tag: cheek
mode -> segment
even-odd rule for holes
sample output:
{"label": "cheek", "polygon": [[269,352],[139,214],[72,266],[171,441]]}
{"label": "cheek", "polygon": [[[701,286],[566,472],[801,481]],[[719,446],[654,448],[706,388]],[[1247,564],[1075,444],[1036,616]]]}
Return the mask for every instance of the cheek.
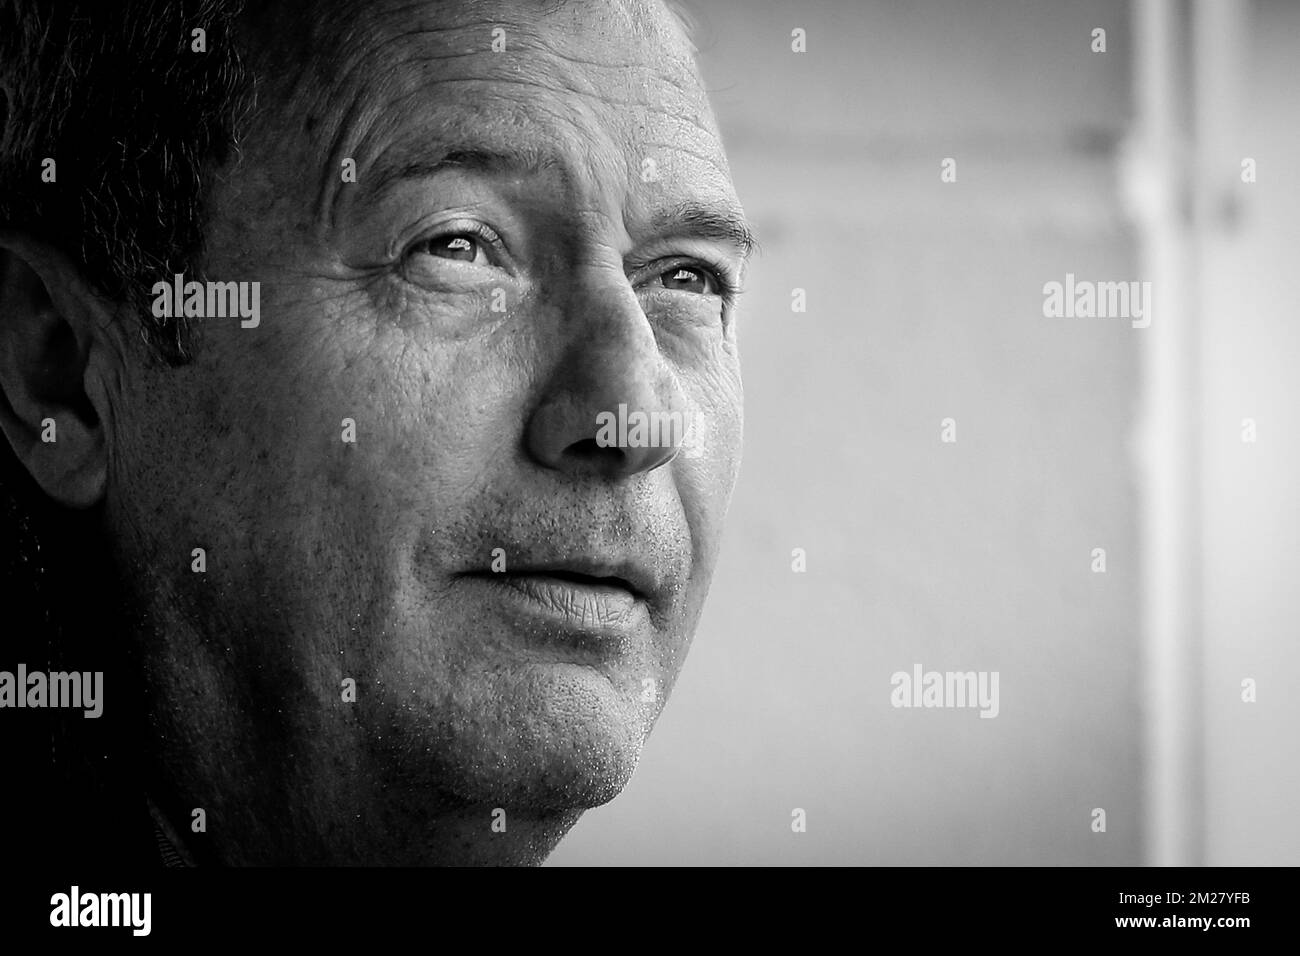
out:
{"label": "cheek", "polygon": [[723,341],[708,361],[691,370],[684,378],[701,427],[698,449],[688,449],[687,459],[698,458],[710,463],[715,481],[729,493],[739,465],[743,434],[743,414],[744,396],[738,356],[733,346]]}
{"label": "cheek", "polygon": [[678,373],[690,398],[695,426],[682,451],[670,466],[692,537],[693,555],[697,572],[706,583],[716,561],[725,517],[739,470],[743,435],[743,393],[738,364],[733,353],[720,351],[711,363],[693,374]]}
{"label": "cheek", "polygon": [[354,410],[358,425],[355,463],[340,460],[333,473],[335,481],[373,499],[384,496],[376,506],[413,508],[417,514],[447,512],[485,480],[491,465],[505,466],[511,443],[518,439],[522,388],[511,373],[519,363],[504,363],[499,355],[472,342],[430,342],[392,330],[355,361],[338,384],[344,401]]}
{"label": "cheek", "polygon": [[139,382],[125,415],[131,423],[118,457],[121,494],[135,513],[134,519],[156,543],[178,538],[209,548],[208,582],[275,594],[287,613],[297,593],[311,591],[330,601],[353,600],[369,569],[383,564],[399,519],[417,507],[431,507],[429,449],[456,416],[436,413],[450,399],[428,383],[454,380],[454,369],[436,367],[426,353],[418,364],[394,342],[387,345],[370,324],[300,307],[292,311],[264,310],[261,330],[214,330],[191,365],[159,372]]}

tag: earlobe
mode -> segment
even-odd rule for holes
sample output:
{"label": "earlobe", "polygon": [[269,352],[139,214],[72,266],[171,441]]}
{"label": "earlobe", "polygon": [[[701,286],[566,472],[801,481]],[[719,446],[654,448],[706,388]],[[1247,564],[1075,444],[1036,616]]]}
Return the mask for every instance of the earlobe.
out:
{"label": "earlobe", "polygon": [[49,498],[69,508],[90,508],[102,499],[106,491],[111,401],[105,387],[104,362],[117,361],[119,353],[105,339],[110,334],[109,311],[62,252],[28,237],[0,232],[0,428],[19,461]]}

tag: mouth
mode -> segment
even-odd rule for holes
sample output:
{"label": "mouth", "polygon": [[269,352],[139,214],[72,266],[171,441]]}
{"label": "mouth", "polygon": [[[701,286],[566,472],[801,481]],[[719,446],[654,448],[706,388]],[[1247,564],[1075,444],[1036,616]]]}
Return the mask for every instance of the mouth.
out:
{"label": "mouth", "polygon": [[608,651],[626,650],[638,636],[648,636],[651,630],[650,606],[656,592],[654,579],[646,570],[631,564],[610,564],[580,560],[551,563],[534,563],[499,571],[471,571],[459,576],[482,585],[492,602],[529,633],[552,642]]}
{"label": "mouth", "polygon": [[644,601],[648,599],[642,591],[625,578],[615,575],[595,575],[562,568],[542,568],[528,570],[503,572],[491,576],[504,581],[517,580],[522,584],[532,581],[542,584],[552,582],[571,585],[577,591],[588,589],[595,593],[624,590],[638,600]]}
{"label": "mouth", "polygon": [[615,590],[625,592],[640,602],[651,602],[658,596],[661,586],[657,576],[646,566],[633,559],[609,560],[581,556],[552,560],[529,556],[509,562],[509,566],[500,570],[473,570],[465,573],[469,576],[489,578],[499,581],[518,580],[521,584],[531,580],[552,582],[582,590],[589,589],[600,591]]}

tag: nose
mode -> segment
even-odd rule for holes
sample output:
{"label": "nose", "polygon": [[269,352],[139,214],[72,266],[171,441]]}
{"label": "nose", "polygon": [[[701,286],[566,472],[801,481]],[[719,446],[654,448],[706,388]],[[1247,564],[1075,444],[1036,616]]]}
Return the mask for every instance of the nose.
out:
{"label": "nose", "polygon": [[596,474],[617,480],[653,470],[673,460],[681,449],[687,425],[688,403],[671,365],[667,362],[633,289],[621,273],[588,280],[566,298],[562,326],[572,338],[530,419],[526,437],[529,454],[544,467],[576,474]]}

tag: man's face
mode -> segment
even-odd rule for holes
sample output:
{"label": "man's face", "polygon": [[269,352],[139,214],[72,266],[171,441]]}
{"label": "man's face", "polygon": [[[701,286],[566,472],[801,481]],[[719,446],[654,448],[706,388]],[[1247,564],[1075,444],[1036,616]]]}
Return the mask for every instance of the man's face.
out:
{"label": "man's face", "polygon": [[[107,516],[149,624],[140,629],[160,783],[174,812],[207,809],[209,851],[232,862],[276,860],[401,862],[543,857],[583,809],[611,799],[624,785],[682,664],[705,597],[740,456],[742,394],[734,321],[718,283],[738,280],[742,250],[710,225],[740,213],[717,132],[679,30],[665,9],[632,3],[377,3],[362,9],[337,64],[315,63],[292,93],[271,83],[237,162],[216,177],[205,262],[207,279],[260,282],[260,326],[246,330],[237,319],[196,319],[196,360],[180,369],[127,368],[115,416]],[[691,449],[599,445],[598,414],[678,413],[693,427]],[[205,548],[206,572],[191,571],[193,548]],[[474,849],[481,838],[512,850]]]}

